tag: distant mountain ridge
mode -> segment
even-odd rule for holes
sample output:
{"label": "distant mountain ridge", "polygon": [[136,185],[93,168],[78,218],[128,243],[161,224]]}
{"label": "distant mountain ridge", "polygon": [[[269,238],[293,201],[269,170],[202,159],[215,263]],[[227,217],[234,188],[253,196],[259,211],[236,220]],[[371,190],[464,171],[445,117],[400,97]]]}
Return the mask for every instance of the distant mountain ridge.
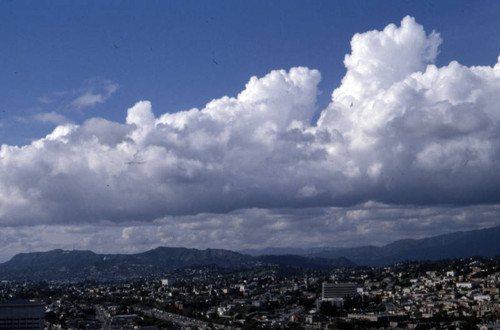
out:
{"label": "distant mountain ridge", "polygon": [[475,256],[487,257],[500,255],[500,227],[486,229],[464,232],[459,232],[414,240],[410,239],[400,240],[381,247],[367,246],[352,248],[332,248],[328,247],[305,249],[270,248],[262,250],[248,250],[243,253],[220,249],[208,249],[202,250],[177,247],[159,247],[145,252],[134,254],[97,254],[91,251],[74,251],[54,250],[46,252],[20,253],[10,260],[0,265],[0,280],[50,280],[115,279],[147,276],[184,267],[193,266],[215,265],[222,267],[251,267],[264,264],[307,269],[330,269],[335,267],[382,266],[404,261],[428,260],[432,261],[442,259]]}
{"label": "distant mountain ridge", "polygon": [[350,248],[320,247],[307,249],[293,248],[268,248],[260,250],[245,250],[240,252],[255,256],[271,254],[276,255],[281,255],[294,254],[306,257],[325,258],[337,258],[344,257],[359,265],[374,266],[382,266],[404,261],[423,260],[429,260],[431,261],[450,258],[457,258],[473,256],[480,256],[487,257],[500,255],[500,226],[489,228],[463,232],[461,231],[427,238],[417,239],[409,239],[399,240],[381,247],[371,246],[365,246]]}
{"label": "distant mountain ridge", "polygon": [[10,260],[0,265],[0,280],[73,280],[96,279],[100,280],[129,278],[159,274],[163,272],[189,266],[195,266],[214,265],[222,267],[250,267],[260,264],[277,264],[290,267],[313,269],[326,269],[334,267],[352,267],[357,265],[343,258],[336,259],[328,258],[307,258],[299,256],[281,257],[277,260],[269,257],[254,257],[227,250],[217,249],[209,249],[203,250],[183,248],[159,247],[142,253],[132,254],[97,254],[91,251],[73,251],[55,250],[44,252],[22,253],[15,256]]}
{"label": "distant mountain ridge", "polygon": [[145,276],[187,266],[212,264],[230,266],[243,265],[255,259],[250,256],[227,250],[213,249],[199,250],[195,249],[159,247],[142,253],[132,254],[97,254],[91,251],[75,251],[54,250],[46,252],[22,253],[15,256],[10,260],[0,265],[0,279],[30,279],[34,280],[43,279],[57,280],[64,279],[112,279]]}

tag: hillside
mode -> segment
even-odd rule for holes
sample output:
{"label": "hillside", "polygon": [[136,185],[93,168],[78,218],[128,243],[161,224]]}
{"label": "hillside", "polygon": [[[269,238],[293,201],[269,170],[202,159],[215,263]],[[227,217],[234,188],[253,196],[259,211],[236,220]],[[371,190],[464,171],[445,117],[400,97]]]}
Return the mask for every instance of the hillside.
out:
{"label": "hillside", "polygon": [[486,257],[500,255],[500,227],[494,227],[485,229],[463,232],[458,232],[420,239],[411,239],[399,240],[381,247],[369,246],[365,246],[350,248],[324,247],[307,249],[289,248],[268,248],[261,250],[246,250],[241,252],[256,256],[265,255],[271,253],[277,255],[295,254],[307,257],[336,259],[342,257],[346,258],[359,265],[378,266],[387,265],[407,260],[437,260],[449,258],[456,258],[474,256],[481,256]]}

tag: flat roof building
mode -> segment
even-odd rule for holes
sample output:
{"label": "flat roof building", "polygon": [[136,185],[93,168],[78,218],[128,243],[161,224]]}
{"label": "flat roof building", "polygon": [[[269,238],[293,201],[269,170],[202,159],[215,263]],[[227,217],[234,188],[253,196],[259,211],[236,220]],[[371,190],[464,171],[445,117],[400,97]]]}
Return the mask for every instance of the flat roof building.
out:
{"label": "flat roof building", "polygon": [[44,330],[45,305],[41,302],[21,301],[8,301],[6,302],[0,302],[0,329],[17,330]]}
{"label": "flat roof building", "polygon": [[322,301],[336,300],[342,298],[348,297],[352,297],[356,296],[357,292],[357,283],[338,283],[334,284],[325,282],[323,282],[322,287]]}

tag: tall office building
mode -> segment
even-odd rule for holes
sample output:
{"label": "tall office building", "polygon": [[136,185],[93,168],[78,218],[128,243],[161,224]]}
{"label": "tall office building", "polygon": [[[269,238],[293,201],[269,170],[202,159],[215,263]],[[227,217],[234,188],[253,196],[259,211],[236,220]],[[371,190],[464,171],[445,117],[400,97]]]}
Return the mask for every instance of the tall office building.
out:
{"label": "tall office building", "polygon": [[44,330],[45,305],[43,303],[26,301],[13,301],[11,302],[0,302],[0,329],[17,330]]}
{"label": "tall office building", "polygon": [[324,282],[322,284],[322,301],[328,301],[341,307],[344,301],[344,298],[349,297],[355,297],[357,294],[357,283],[337,283],[335,284]]}

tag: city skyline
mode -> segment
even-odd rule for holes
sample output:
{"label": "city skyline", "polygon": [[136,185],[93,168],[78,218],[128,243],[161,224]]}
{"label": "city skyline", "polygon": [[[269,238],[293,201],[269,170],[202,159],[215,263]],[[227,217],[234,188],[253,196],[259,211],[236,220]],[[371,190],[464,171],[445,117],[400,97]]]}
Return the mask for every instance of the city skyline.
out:
{"label": "city skyline", "polygon": [[0,240],[2,262],[17,253],[55,249],[90,249],[96,252],[133,253],[159,246],[176,246],[241,250],[246,248],[383,245],[402,238],[418,238],[500,225],[499,129],[500,125],[500,24],[494,17],[500,6],[497,2],[338,2],[182,2],[69,3],[57,2],[16,2],[0,4],[3,25],[0,34],[6,48],[1,56],[4,93],[0,101]]}

